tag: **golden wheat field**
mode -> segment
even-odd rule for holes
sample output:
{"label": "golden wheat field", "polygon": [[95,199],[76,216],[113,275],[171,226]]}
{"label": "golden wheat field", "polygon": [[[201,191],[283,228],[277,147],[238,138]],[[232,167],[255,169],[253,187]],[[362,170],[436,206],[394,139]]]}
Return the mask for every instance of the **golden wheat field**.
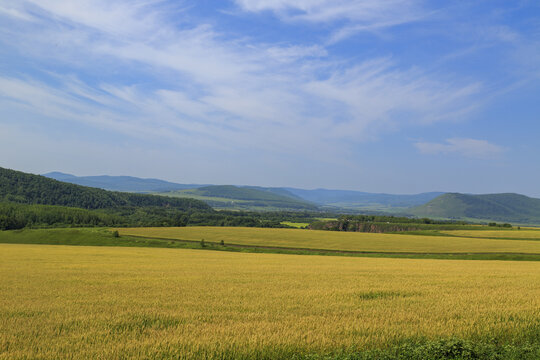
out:
{"label": "golden wheat field", "polygon": [[488,238],[499,239],[513,239],[511,238],[521,239],[540,240],[540,230],[516,230],[480,230],[482,231],[474,230],[459,230],[441,231],[441,233],[457,236],[466,237]]}
{"label": "golden wheat field", "polygon": [[540,253],[540,242],[532,240],[497,240],[477,238],[437,236],[389,234],[350,232],[339,232],[293,229],[222,227],[163,227],[159,228],[122,228],[116,229],[123,235],[133,235],[137,236],[198,241],[203,240],[218,243],[222,240],[227,244],[250,245],[295,248],[304,248],[334,250],[387,252],[451,253]]}
{"label": "golden wheat field", "polygon": [[468,339],[498,337],[510,341],[538,328],[540,320],[540,266],[537,262],[428,260],[234,253],[197,250],[0,244],[0,359],[117,359],[130,358],[153,359],[178,358],[284,358],[291,353],[322,353],[339,349],[361,349],[386,346],[402,339],[425,337],[431,339],[456,335]]}

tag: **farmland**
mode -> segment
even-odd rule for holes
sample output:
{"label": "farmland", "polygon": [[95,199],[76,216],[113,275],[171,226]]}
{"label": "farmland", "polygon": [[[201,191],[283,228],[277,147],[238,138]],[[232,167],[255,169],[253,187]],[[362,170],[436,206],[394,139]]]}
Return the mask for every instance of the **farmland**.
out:
{"label": "farmland", "polygon": [[48,359],[71,358],[120,359],[134,358],[157,359],[334,359],[503,359],[537,359],[540,354],[540,245],[534,229],[512,230],[490,230],[489,226],[476,230],[420,231],[409,234],[389,234],[293,229],[194,226],[190,227],[25,229],[0,232],[0,359]]}
{"label": "farmland", "polygon": [[377,252],[452,253],[522,253],[540,254],[540,242],[524,240],[495,240],[487,238],[476,238],[441,236],[364,233],[323,231],[292,229],[265,229],[214,227],[191,227],[169,228],[118,228],[119,234],[155,238],[199,241],[203,239],[208,242],[219,243],[222,239],[226,244],[249,245],[290,248]]}
{"label": "farmland", "polygon": [[443,231],[440,233],[456,236],[499,239],[519,239],[536,240],[540,240],[540,229],[536,230],[528,230],[485,230],[479,231],[471,230],[457,230]]}
{"label": "farmland", "polygon": [[52,359],[76,357],[109,359],[132,358],[288,358],[294,355],[351,353],[370,350],[391,351],[392,344],[415,343],[458,337],[471,342],[486,341],[491,344],[514,344],[504,351],[525,346],[529,358],[534,359],[540,321],[540,274],[537,262],[522,262],[382,259],[261,254],[244,254],[196,250],[1,244],[0,272],[0,359],[42,358]]}

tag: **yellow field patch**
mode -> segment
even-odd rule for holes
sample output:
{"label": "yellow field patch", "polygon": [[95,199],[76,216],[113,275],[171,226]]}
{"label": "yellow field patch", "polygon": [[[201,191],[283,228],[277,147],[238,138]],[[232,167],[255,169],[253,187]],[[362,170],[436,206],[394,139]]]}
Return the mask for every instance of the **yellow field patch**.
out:
{"label": "yellow field patch", "polygon": [[443,233],[458,236],[466,237],[489,238],[495,239],[500,238],[512,238],[523,239],[540,240],[540,230],[516,230],[483,230],[479,231],[475,230],[462,230],[440,231]]}
{"label": "yellow field patch", "polygon": [[226,244],[251,245],[296,248],[304,248],[334,250],[385,252],[454,253],[540,253],[540,241],[530,241],[477,239],[454,237],[367,233],[322,231],[294,229],[272,229],[228,227],[165,227],[160,228],[117,228],[121,235],[130,235],[161,238],[198,241],[202,240],[219,243],[222,239]]}
{"label": "yellow field patch", "polygon": [[28,245],[8,245],[0,244],[0,359],[54,359],[67,358],[108,359],[131,358],[192,358],[252,355],[296,351],[321,352],[344,348],[380,347],[400,339],[419,337],[434,338],[456,336],[463,338],[501,336],[512,340],[540,323],[540,266],[535,262],[387,259],[232,253],[196,250]]}

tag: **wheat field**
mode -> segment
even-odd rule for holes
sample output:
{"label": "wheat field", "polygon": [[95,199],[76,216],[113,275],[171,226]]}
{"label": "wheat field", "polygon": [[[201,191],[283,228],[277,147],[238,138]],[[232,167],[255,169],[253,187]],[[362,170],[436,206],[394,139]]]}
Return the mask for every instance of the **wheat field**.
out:
{"label": "wheat field", "polygon": [[540,254],[540,242],[532,240],[497,240],[477,238],[416,235],[388,234],[352,232],[319,231],[315,230],[261,228],[221,227],[162,227],[158,228],[117,228],[120,234],[137,236],[198,241],[203,240],[218,243],[222,240],[227,244],[267,246],[293,248],[302,248],[334,250],[384,252],[452,253],[529,253]]}
{"label": "wheat field", "polygon": [[515,229],[513,230],[457,230],[441,231],[441,233],[455,236],[464,237],[489,238],[496,239],[521,239],[536,240],[540,240],[540,230],[519,230]]}
{"label": "wheat field", "polygon": [[540,266],[537,262],[430,260],[230,253],[198,250],[0,244],[0,359],[167,359],[172,358],[189,359],[288,358],[295,354],[316,354],[384,347],[403,340],[420,338],[433,339],[455,336],[468,339],[496,338],[504,342],[515,342],[540,329]]}

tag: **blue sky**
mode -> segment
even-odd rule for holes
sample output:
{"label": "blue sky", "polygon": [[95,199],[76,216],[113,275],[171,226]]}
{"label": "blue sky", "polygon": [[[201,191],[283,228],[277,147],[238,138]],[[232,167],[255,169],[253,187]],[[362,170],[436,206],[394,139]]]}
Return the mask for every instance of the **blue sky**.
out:
{"label": "blue sky", "polygon": [[47,0],[0,0],[0,166],[36,173],[60,171],[81,175],[126,175],[159,178],[178,182],[351,189],[373,192],[412,193],[431,191],[454,191],[474,193],[515,192],[540,197],[540,3],[533,1],[308,0],[232,0],[228,1],[82,0],[74,2]]}

